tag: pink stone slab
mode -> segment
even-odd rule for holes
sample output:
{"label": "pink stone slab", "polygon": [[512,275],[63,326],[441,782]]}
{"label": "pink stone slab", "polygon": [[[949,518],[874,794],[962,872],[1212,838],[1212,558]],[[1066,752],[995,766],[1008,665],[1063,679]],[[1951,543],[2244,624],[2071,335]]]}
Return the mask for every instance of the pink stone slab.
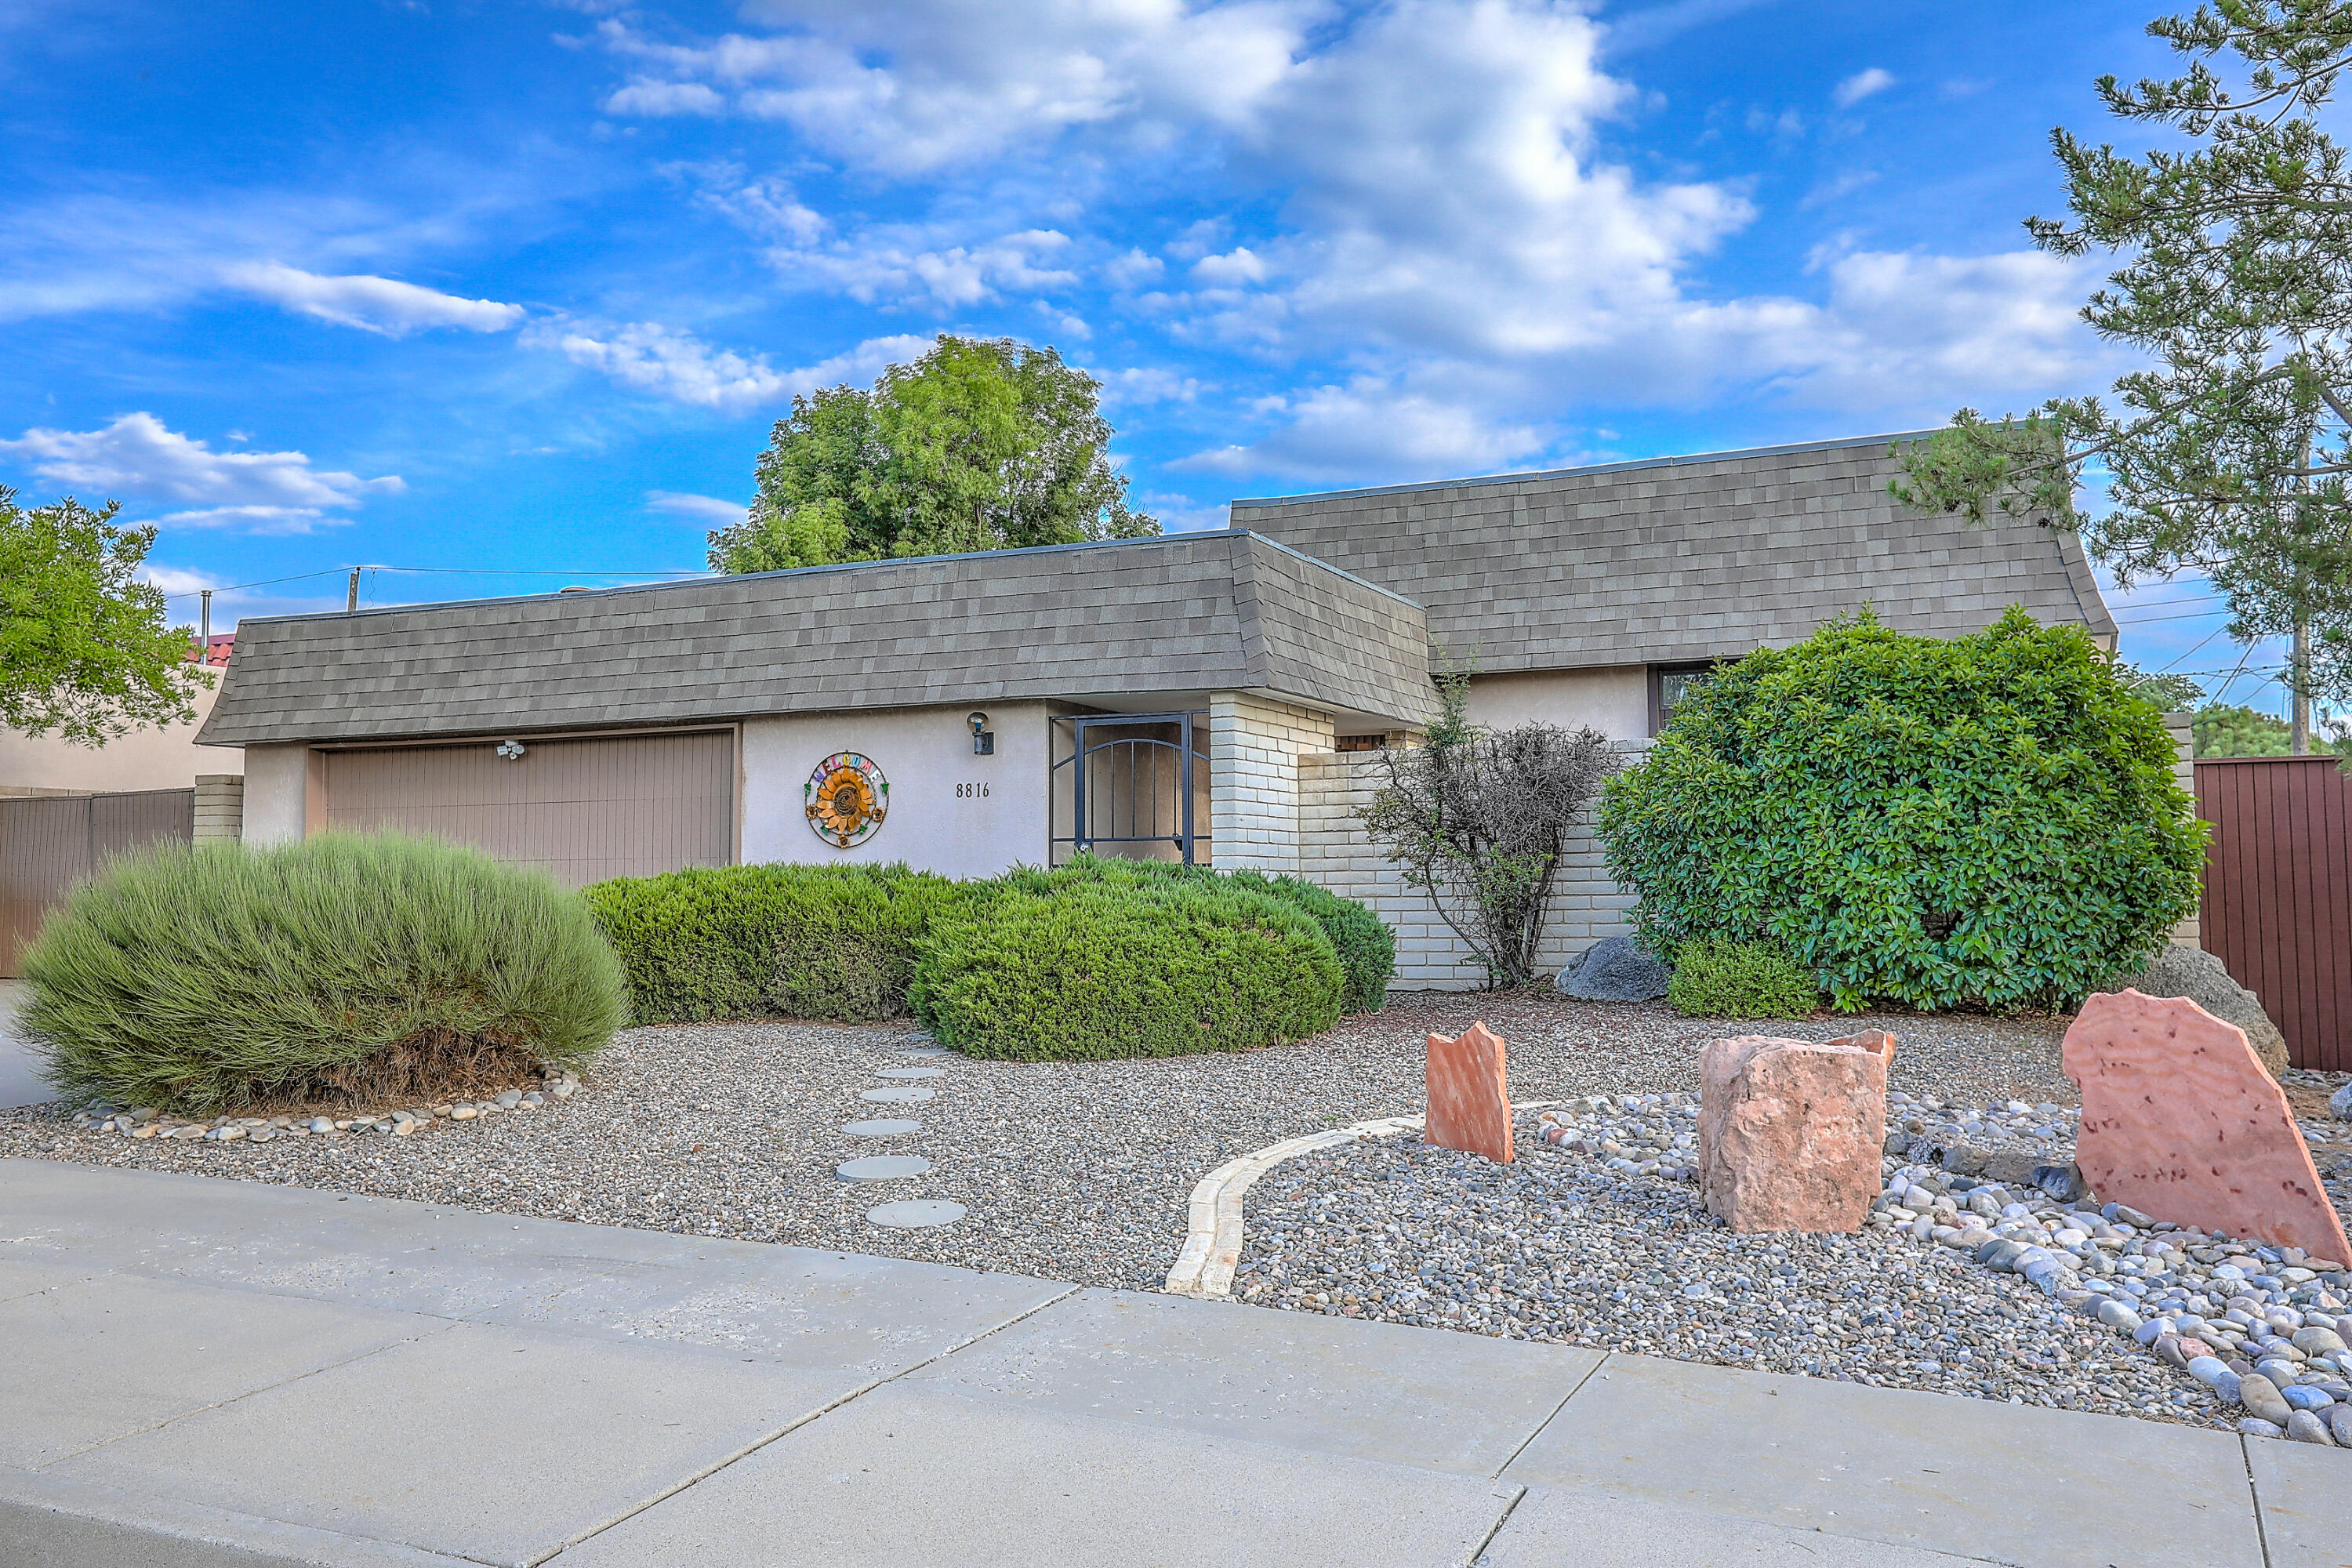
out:
{"label": "pink stone slab", "polygon": [[1894,1037],[1874,1032],[1829,1043],[1753,1037],[1712,1041],[1702,1053],[1698,1138],[1702,1184],[1707,1207],[1735,1231],[1859,1231],[1878,1192],[1884,1147],[1886,1074],[1894,1054]]}
{"label": "pink stone slab", "polygon": [[2083,1095],[2076,1158],[2084,1180],[2097,1194],[2162,1219],[2302,1248],[2312,1257],[2352,1263],[2352,1245],[2329,1201],[2281,1088],[2263,1068],[2242,1032],[2185,998],[2152,998],[2129,990],[2090,996],[2064,1037],[2063,1068]]}
{"label": "pink stone slab", "polygon": [[1433,1145],[1479,1154],[1498,1163],[1510,1163],[1514,1158],[1513,1132],[1507,1092],[1505,1041],[1475,1022],[1454,1039],[1433,1034],[1427,1036],[1425,1142]]}

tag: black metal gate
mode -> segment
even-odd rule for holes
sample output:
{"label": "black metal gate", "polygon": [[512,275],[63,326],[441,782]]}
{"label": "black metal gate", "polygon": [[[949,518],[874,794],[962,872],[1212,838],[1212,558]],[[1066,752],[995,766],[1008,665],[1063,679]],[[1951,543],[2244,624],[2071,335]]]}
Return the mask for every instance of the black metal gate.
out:
{"label": "black metal gate", "polygon": [[1178,713],[1057,716],[1052,784],[1054,816],[1052,858],[1057,865],[1077,852],[1204,864],[1210,860],[1210,777],[1205,713]]}

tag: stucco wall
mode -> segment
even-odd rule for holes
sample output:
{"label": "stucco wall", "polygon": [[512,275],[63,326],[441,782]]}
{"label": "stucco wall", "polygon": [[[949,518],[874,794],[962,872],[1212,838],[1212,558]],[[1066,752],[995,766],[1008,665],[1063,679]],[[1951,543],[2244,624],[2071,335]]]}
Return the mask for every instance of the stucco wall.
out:
{"label": "stucco wall", "polygon": [[[1368,803],[1386,778],[1386,763],[1379,752],[1302,756],[1299,760],[1300,838],[1298,874],[1375,910],[1398,937],[1394,989],[1469,989],[1485,984],[1485,972],[1472,963],[1424,891],[1405,885],[1402,871],[1370,844],[1351,811]],[[1610,879],[1588,818],[1573,834],[1557,877],[1552,910],[1539,953],[1539,971],[1554,973],[1591,942],[1608,935],[1630,933],[1622,916],[1634,899]]]}
{"label": "stucco wall", "polygon": [[1500,729],[1538,721],[1570,729],[1591,727],[1617,741],[1644,741],[1648,734],[1648,666],[1636,666],[1471,677],[1467,714],[1474,723]]}
{"label": "stucco wall", "polygon": [[194,738],[218,695],[218,685],[194,694],[195,721],[188,724],[135,731],[95,748],[70,743],[52,736],[35,738],[0,730],[0,788],[79,792],[114,792],[190,787],[199,774],[226,774],[242,771],[239,749],[195,745]]}
{"label": "stucco wall", "polygon": [[1306,755],[1333,753],[1337,740],[1331,716],[1248,693],[1217,692],[1211,695],[1212,809],[1213,864],[1221,869],[1251,869],[1295,873],[1300,870],[1304,827],[1301,810],[1301,761]]}
{"label": "stucco wall", "polygon": [[242,837],[248,844],[273,845],[295,841],[304,837],[312,769],[310,750],[303,744],[290,743],[249,746],[244,749],[245,782],[242,803]]}
{"label": "stucco wall", "polygon": [[[912,867],[958,878],[992,876],[1017,863],[1045,864],[1048,813],[1048,706],[1042,702],[984,705],[995,740],[994,755],[975,756],[966,719],[971,705],[751,719],[743,722],[741,858],[747,863],[906,862]],[[806,821],[804,786],[812,771],[826,756],[844,750],[862,752],[878,766],[890,784],[889,809],[881,828],[861,844],[844,851],[817,837]],[[982,785],[989,793],[959,795],[959,786]]]}

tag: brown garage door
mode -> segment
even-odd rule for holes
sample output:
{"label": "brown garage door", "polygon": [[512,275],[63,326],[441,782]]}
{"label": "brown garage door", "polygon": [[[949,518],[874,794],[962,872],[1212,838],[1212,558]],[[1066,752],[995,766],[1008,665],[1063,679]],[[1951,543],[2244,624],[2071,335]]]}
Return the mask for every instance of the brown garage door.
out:
{"label": "brown garage door", "polygon": [[481,847],[502,858],[545,868],[570,887],[616,876],[645,876],[688,867],[726,865],[734,858],[734,767],[732,733],[709,732],[524,742],[520,757],[501,756],[496,742],[441,746],[334,752],[325,753],[325,814],[330,827],[355,830],[396,829],[438,836]]}

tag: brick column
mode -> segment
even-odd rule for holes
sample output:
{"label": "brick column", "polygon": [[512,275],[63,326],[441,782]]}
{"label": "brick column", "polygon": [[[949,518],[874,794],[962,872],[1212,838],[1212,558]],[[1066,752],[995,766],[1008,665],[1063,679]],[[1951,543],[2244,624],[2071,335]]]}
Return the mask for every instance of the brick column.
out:
{"label": "brick column", "polygon": [[242,838],[244,779],[242,775],[197,775],[194,781],[193,838],[198,842],[217,839],[236,841]]}
{"label": "brick column", "polygon": [[1299,870],[1299,758],[1337,752],[1335,721],[1328,715],[1244,692],[1215,692],[1210,699],[1213,858],[1219,869],[1248,868],[1295,874]]}

